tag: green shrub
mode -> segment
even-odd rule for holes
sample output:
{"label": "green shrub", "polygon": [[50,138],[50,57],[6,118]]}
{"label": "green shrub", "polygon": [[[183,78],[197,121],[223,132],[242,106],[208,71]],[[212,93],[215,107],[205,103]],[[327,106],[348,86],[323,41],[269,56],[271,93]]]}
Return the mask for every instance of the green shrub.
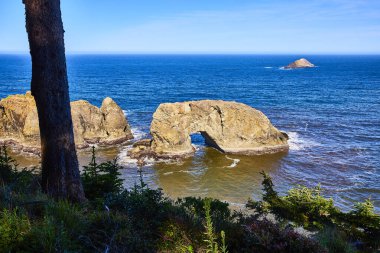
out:
{"label": "green shrub", "polygon": [[172,203],[169,199],[164,197],[162,192],[158,189],[156,190],[148,188],[141,178],[140,185],[136,184],[132,190],[125,190],[119,194],[111,194],[106,197],[105,201],[105,205],[109,208],[110,212],[119,212],[128,217],[128,229],[132,232],[127,239],[131,252],[153,252],[155,248],[161,240],[160,233],[165,222],[169,220],[171,216],[173,207]]}
{"label": "green shrub", "polygon": [[[227,236],[225,239],[225,243],[228,247],[230,252],[235,252],[232,250],[241,248],[241,239],[244,233],[243,224],[239,221],[244,215],[241,213],[236,211],[232,212],[228,203],[215,199],[208,198],[204,199],[197,197],[185,197],[187,198],[178,199],[175,204],[184,210],[181,213],[188,224],[191,224],[192,228],[197,231],[201,231],[204,227],[206,219],[206,215],[204,207],[206,201],[210,201],[210,210],[214,231],[216,235],[221,235],[222,231]],[[192,236],[196,241],[202,243],[204,239],[195,233]],[[219,245],[223,245],[222,238],[218,237],[218,241]]]}
{"label": "green shrub", "polygon": [[87,225],[85,230],[79,238],[81,243],[81,249],[85,252],[131,252],[129,249],[130,244],[128,239],[132,236],[133,230],[130,230],[128,225],[129,221],[127,216],[121,213],[117,212],[112,212],[96,210],[91,212],[86,215]]}
{"label": "green shrub", "polygon": [[245,233],[243,234],[242,243],[242,248],[241,252],[260,252],[283,253],[289,252],[290,253],[302,253],[306,252],[311,253],[320,253],[327,252],[325,248],[320,245],[317,241],[295,232],[293,228],[290,226],[283,228],[277,224],[265,218],[258,220],[253,217],[247,217],[244,222]]}
{"label": "green shrub", "polygon": [[35,252],[69,252],[79,248],[81,243],[79,239],[81,235],[85,232],[86,225],[83,211],[77,206],[63,200],[57,201],[51,200],[45,205],[45,209],[43,213],[43,217],[39,218],[36,217],[31,230],[28,236],[28,243],[24,245],[25,250]]}
{"label": "green shrub", "polygon": [[271,178],[267,174],[262,173],[264,178],[263,183],[264,188],[263,201],[258,201],[248,200],[247,207],[253,209],[261,216],[271,213],[279,220],[291,221],[299,225],[309,229],[316,229],[320,230],[326,227],[335,227],[342,234],[347,235],[347,241],[359,241],[366,249],[375,250],[380,246],[380,216],[374,212],[374,207],[371,201],[367,200],[363,203],[359,203],[354,206],[354,210],[348,213],[344,213],[334,206],[332,199],[327,199],[322,196],[320,187],[310,188],[299,186],[288,191],[287,195],[283,196],[278,196],[277,192],[273,189],[273,184]]}
{"label": "green shrub", "polygon": [[315,226],[321,228],[326,223],[333,221],[335,215],[338,211],[334,205],[332,199],[327,199],[321,196],[321,190],[320,186],[313,188],[308,188],[303,186],[299,186],[289,190],[287,195],[282,198],[287,206],[286,205],[286,209],[293,212],[294,221],[298,222],[296,223],[305,227],[311,226]]}
{"label": "green shrub", "polygon": [[65,200],[60,200],[58,201],[50,201],[46,206],[45,213],[45,217],[51,217],[54,222],[58,224],[62,224],[66,230],[71,231],[75,233],[80,233],[82,229],[84,224],[83,217],[83,211],[80,207]]}
{"label": "green shrub", "polygon": [[218,253],[218,244],[216,241],[217,238],[216,238],[213,225],[211,216],[210,212],[211,206],[210,208],[211,201],[210,199],[206,199],[204,203],[205,219],[205,234],[206,238],[203,240],[206,242],[207,246],[207,253]]}
{"label": "green shrub", "polygon": [[0,185],[7,185],[12,191],[21,192],[34,192],[40,189],[38,179],[39,181],[39,175],[35,172],[36,170],[35,168],[31,169],[23,168],[19,170],[18,165],[14,159],[8,155],[7,148],[3,145],[0,149]]}
{"label": "green shrub", "polygon": [[28,234],[31,229],[31,225],[28,217],[24,214],[20,214],[18,208],[11,210],[3,209],[0,213],[0,246],[1,252],[9,252],[18,250],[19,245],[23,243],[27,234]]}
{"label": "green shrub", "polygon": [[102,163],[98,164],[96,160],[95,148],[93,146],[91,160],[88,166],[84,166],[84,168],[81,176],[84,189],[86,197],[91,200],[98,198],[101,198],[108,194],[113,193],[118,193],[122,191],[123,187],[122,185],[123,181],[120,177],[121,173],[118,171],[122,168],[117,164],[116,158],[115,160]]}
{"label": "green shrub", "polygon": [[0,149],[0,209],[7,208],[12,209],[18,206],[22,206],[30,204],[33,200],[35,195],[39,193],[41,188],[39,182],[40,176],[35,171],[35,169],[27,169],[25,168],[19,169],[17,164],[15,160],[8,155],[7,149],[4,145]]}
{"label": "green shrub", "polygon": [[42,221],[34,223],[28,239],[29,243],[26,245],[24,245],[24,248],[31,252],[45,252],[49,253],[56,252],[64,252],[73,247],[70,245],[75,244],[75,241],[71,241],[68,234],[68,231],[65,229],[64,224],[56,222],[53,217],[49,216],[45,216]]}
{"label": "green shrub", "polygon": [[334,205],[332,199],[327,199],[321,196],[321,190],[320,186],[313,188],[309,188],[302,186],[298,186],[289,190],[286,196],[280,197],[273,188],[273,184],[270,176],[263,172],[262,174],[264,178],[262,183],[264,190],[263,201],[256,202],[251,200],[248,202],[247,207],[254,209],[259,213],[262,214],[270,212],[274,214],[278,219],[288,219],[303,227],[318,228],[322,228],[324,224],[329,223],[334,221],[334,218],[338,210]]}
{"label": "green shrub", "polygon": [[335,227],[327,227],[327,226],[319,232],[318,233],[316,237],[318,242],[323,246],[328,249],[328,253],[352,253],[356,252],[352,245],[350,244],[346,234],[343,231],[339,230]]}
{"label": "green shrub", "polygon": [[204,201],[205,222],[205,233],[204,233],[206,237],[204,240],[206,242],[207,248],[206,252],[209,253],[219,253],[219,252],[223,253],[227,253],[227,248],[225,242],[225,232],[221,230],[221,237],[222,245],[220,251],[219,249],[220,247],[217,241],[217,237],[214,230],[211,214],[211,199],[207,198]]}
{"label": "green shrub", "polygon": [[11,158],[8,154],[7,149],[5,146],[1,146],[3,147],[0,147],[0,184],[3,184],[11,182],[13,179],[14,172],[16,171],[17,165],[15,162],[15,160]]}
{"label": "green shrub", "polygon": [[176,201],[176,205],[177,204],[182,207],[198,216],[202,218],[205,218],[206,214],[205,206],[206,204],[210,206],[210,212],[213,213],[213,218],[223,220],[229,219],[231,216],[231,211],[229,208],[229,204],[216,199],[206,198],[203,199],[199,197],[184,197],[186,198],[181,198]]}
{"label": "green shrub", "polygon": [[374,249],[379,249],[380,245],[380,216],[374,212],[374,206],[370,199],[366,199],[363,203],[356,203],[353,210],[347,213],[340,213],[339,218],[340,226],[344,228],[345,232],[354,240],[358,240],[368,245]]}
{"label": "green shrub", "polygon": [[168,252],[189,253],[194,253],[193,240],[189,236],[189,234],[183,226],[183,223],[172,220],[168,220],[168,221],[164,223],[160,230],[161,231],[162,241],[158,243],[158,248],[159,252]]}

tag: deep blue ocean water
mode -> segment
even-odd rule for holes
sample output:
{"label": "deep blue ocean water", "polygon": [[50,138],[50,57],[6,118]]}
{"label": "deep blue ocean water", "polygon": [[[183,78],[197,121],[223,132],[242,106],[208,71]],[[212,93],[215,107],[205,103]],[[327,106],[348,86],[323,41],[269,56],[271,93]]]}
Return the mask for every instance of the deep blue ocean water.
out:
{"label": "deep blue ocean water", "polygon": [[[110,95],[125,111],[135,133],[138,137],[148,134],[152,114],[160,103],[205,99],[215,99],[232,100],[245,103],[264,112],[276,127],[289,133],[291,150],[284,156],[275,158],[276,169],[270,171],[276,184],[282,192],[297,184],[312,186],[321,183],[327,195],[332,197],[344,208],[348,208],[355,202],[370,197],[375,201],[376,209],[380,210],[380,56],[303,56],[318,66],[312,69],[282,70],[281,67],[301,57],[292,55],[275,56],[265,55],[69,55],[67,59],[71,100],[84,99],[99,106],[103,98]],[[31,67],[29,55],[0,55],[0,98],[30,90]],[[239,202],[239,188],[235,189],[236,182],[229,184],[223,181],[224,187],[234,189],[229,199],[226,189],[226,199]],[[249,167],[249,162],[239,157],[240,163],[233,169],[238,170],[240,166]],[[254,168],[257,175],[259,170],[266,170],[265,165],[261,163]],[[254,179],[247,184],[259,184],[259,179]],[[170,175],[171,171],[159,175],[163,183],[163,175]],[[211,191],[208,185],[199,191]],[[198,137],[194,139],[195,144],[202,144]],[[180,180],[201,180],[194,177]],[[252,192],[260,189],[259,185]],[[171,183],[175,184],[174,177]]]}

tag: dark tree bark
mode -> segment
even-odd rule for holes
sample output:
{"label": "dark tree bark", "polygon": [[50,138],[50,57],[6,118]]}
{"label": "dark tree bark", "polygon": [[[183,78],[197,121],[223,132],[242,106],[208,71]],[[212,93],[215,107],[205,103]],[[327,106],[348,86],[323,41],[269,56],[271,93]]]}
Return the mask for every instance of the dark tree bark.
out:
{"label": "dark tree bark", "polygon": [[32,61],[32,73],[31,90],[36,102],[39,120],[41,141],[42,161],[42,187],[47,193],[57,199],[65,198],[77,202],[85,200],[83,188],[80,180],[80,176],[74,138],[70,104],[64,42],[64,33],[60,7],[60,0],[22,0],[25,5],[26,24]]}

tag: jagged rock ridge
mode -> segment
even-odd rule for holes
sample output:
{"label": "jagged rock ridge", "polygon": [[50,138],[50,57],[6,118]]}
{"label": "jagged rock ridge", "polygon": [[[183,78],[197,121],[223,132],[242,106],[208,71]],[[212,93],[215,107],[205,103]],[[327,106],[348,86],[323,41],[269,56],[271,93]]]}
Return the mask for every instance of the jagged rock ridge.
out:
{"label": "jagged rock ridge", "polygon": [[[112,145],[124,142],[133,138],[129,124],[122,110],[110,97],[104,99],[101,107],[99,108],[86,101],[82,100],[71,102],[71,108],[75,140],[76,145],[78,149],[86,148],[94,144],[102,146]],[[40,151],[40,143],[38,117],[36,105],[33,97],[29,91],[24,95],[12,95],[0,101],[0,143],[7,144],[16,151],[20,151],[38,154]]]}

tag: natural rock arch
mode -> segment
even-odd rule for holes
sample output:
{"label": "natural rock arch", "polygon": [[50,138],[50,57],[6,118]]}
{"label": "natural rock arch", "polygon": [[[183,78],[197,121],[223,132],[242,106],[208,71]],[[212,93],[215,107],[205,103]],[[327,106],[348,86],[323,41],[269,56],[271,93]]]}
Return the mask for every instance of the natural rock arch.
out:
{"label": "natural rock arch", "polygon": [[150,145],[151,151],[158,157],[180,157],[192,155],[194,151],[191,141],[190,135],[194,133],[201,133],[207,144],[216,148],[225,153],[243,154],[250,155],[278,152],[288,150],[287,135],[281,132],[274,127],[263,113],[249,106],[242,103],[210,100],[202,100],[200,101],[194,101],[178,103],[165,103],[160,105],[154,114],[150,131],[152,136],[152,140]]}

